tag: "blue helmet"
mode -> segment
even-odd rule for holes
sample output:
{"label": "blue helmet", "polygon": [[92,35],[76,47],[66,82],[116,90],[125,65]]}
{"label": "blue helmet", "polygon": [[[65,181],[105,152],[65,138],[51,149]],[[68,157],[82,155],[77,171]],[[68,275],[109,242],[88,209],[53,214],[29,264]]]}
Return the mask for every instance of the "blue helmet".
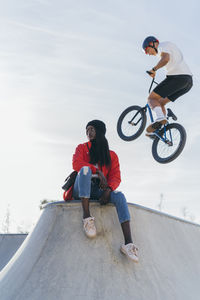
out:
{"label": "blue helmet", "polygon": [[[155,45],[155,42],[159,43],[158,39],[153,36],[148,36],[148,38],[147,36],[143,42],[142,47],[145,53],[146,53],[146,49],[149,47],[151,47],[155,49],[157,53],[157,48],[156,50],[154,43]],[[150,45],[151,41],[153,44],[154,45]]]}

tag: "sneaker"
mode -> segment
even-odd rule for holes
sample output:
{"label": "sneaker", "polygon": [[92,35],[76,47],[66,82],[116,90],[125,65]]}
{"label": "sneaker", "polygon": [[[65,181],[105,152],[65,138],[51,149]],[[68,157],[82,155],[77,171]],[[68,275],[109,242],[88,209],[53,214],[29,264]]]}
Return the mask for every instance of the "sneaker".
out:
{"label": "sneaker", "polygon": [[138,248],[132,243],[128,243],[130,244],[122,245],[120,249],[123,254],[124,254],[133,261],[136,262],[138,262],[139,258],[138,260]]}
{"label": "sneaker", "polygon": [[94,222],[94,217],[90,217],[83,219],[83,226],[86,236],[90,238],[94,238],[96,235],[96,228]]}
{"label": "sneaker", "polygon": [[165,117],[163,118],[158,118],[152,123],[147,127],[146,131],[149,133],[149,132],[153,132],[158,129],[162,127],[162,125],[166,124],[167,123],[167,119]]}
{"label": "sneaker", "polygon": [[167,123],[167,121],[166,117],[160,117],[162,118],[157,118],[154,123],[158,122],[162,124],[163,125]]}

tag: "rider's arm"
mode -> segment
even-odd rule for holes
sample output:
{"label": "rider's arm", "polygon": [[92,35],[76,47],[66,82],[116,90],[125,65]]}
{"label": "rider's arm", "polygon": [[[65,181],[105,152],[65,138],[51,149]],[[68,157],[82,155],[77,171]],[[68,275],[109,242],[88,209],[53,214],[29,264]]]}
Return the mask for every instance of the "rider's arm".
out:
{"label": "rider's arm", "polygon": [[152,69],[154,72],[166,65],[169,61],[170,57],[170,54],[165,52],[162,52],[161,54],[161,58],[160,60],[154,68]]}

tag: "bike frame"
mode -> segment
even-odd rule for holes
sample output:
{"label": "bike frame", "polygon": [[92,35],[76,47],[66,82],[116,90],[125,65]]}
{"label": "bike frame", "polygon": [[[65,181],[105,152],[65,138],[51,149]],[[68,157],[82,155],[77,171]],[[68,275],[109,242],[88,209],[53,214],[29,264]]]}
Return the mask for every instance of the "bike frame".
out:
{"label": "bike frame", "polygon": [[[169,123],[168,121],[164,126],[164,137],[161,137],[159,134],[159,129],[155,130],[154,134],[161,140],[165,143],[167,143],[169,145],[173,145],[172,137],[171,132],[171,130],[169,130],[170,138],[170,140],[167,139],[166,134],[166,127]],[[150,108],[149,104],[146,104],[146,105],[143,109],[145,112],[148,111],[150,118],[151,121],[153,124],[154,120],[151,108]]]}
{"label": "bike frame", "polygon": [[[154,120],[151,108],[150,108],[149,104],[146,104],[145,108],[147,108],[148,112],[149,112],[150,119],[153,124]],[[146,110],[146,109],[145,109],[145,110]]]}
{"label": "bike frame", "polygon": [[[169,130],[170,138],[170,140],[167,139],[166,134],[166,127],[169,123],[168,121],[165,125],[164,123],[164,137],[161,137],[159,134],[159,129],[155,130],[154,134],[161,140],[165,143],[166,143],[170,146],[173,145],[171,130]],[[143,108],[145,112],[148,111],[149,113],[150,119],[153,124],[154,120],[153,116],[152,111],[148,103],[147,103],[144,108]],[[152,87],[154,83],[157,84],[158,84],[153,77],[149,90],[149,94],[150,94]],[[147,73],[149,74],[148,70]]]}

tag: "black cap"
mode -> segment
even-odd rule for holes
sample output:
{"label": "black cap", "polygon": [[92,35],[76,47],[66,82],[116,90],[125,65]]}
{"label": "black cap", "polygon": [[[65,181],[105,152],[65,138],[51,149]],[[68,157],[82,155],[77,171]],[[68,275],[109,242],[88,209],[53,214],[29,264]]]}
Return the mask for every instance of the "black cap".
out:
{"label": "black cap", "polygon": [[92,126],[96,129],[95,130],[103,134],[104,136],[106,132],[106,127],[105,123],[99,120],[93,120],[89,122],[88,123],[86,127],[87,128],[88,126]]}

